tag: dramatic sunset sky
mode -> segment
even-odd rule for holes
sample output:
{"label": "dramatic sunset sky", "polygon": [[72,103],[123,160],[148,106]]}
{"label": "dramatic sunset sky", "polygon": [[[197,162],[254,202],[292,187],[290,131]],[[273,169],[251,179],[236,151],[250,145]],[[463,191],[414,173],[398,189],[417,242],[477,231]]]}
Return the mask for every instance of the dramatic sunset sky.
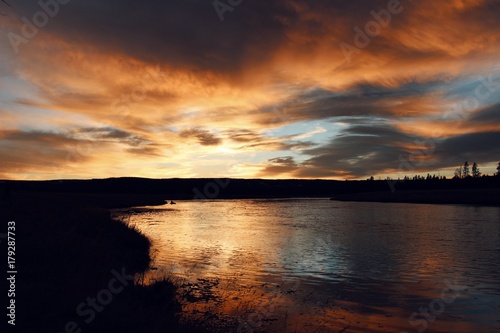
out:
{"label": "dramatic sunset sky", "polygon": [[[0,179],[99,178],[129,176],[160,178],[185,177],[294,178],[359,179],[432,173],[449,176],[466,160],[479,162],[481,172],[492,174],[500,158],[500,0],[404,0],[309,1],[281,0],[153,0],[149,1],[109,0],[60,0],[56,13],[53,0],[47,0],[49,17],[37,1],[9,0],[0,3],[0,118]],[[41,26],[34,33],[32,24]]]}

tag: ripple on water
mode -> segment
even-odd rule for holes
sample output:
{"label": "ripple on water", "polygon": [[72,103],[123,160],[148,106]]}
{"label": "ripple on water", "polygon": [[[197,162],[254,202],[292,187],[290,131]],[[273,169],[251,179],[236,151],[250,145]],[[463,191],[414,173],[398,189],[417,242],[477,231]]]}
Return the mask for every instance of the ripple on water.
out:
{"label": "ripple on water", "polygon": [[315,330],[361,332],[411,331],[416,328],[409,324],[409,315],[443,296],[442,291],[454,284],[466,286],[428,327],[437,332],[499,332],[500,284],[498,280],[500,268],[500,208],[482,207],[334,202],[327,200],[232,200],[203,202],[180,201],[175,209],[153,209],[135,210],[128,218],[130,222],[152,238],[156,252],[155,265],[192,284],[204,280],[216,297],[206,302],[192,302],[186,309],[205,310],[240,319],[247,324],[257,317],[259,325],[250,327],[253,331],[308,332]]}

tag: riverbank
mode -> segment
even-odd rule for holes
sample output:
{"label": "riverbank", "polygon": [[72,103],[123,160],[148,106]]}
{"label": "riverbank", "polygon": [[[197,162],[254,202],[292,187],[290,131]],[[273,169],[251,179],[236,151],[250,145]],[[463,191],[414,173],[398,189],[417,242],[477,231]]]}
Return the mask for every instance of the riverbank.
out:
{"label": "riverbank", "polygon": [[500,189],[459,189],[455,190],[429,190],[409,191],[381,192],[346,194],[333,197],[332,200],[341,201],[374,202],[410,203],[431,204],[455,204],[472,205],[495,206],[500,206]]}
{"label": "riverbank", "polygon": [[[1,233],[7,233],[7,222],[15,221],[15,258],[17,274],[15,285],[15,329],[25,332],[89,332],[205,332],[195,323],[179,324],[180,305],[176,297],[177,287],[167,279],[163,279],[152,285],[142,285],[138,277],[150,267],[151,261],[149,252],[151,243],[147,237],[123,223],[112,219],[107,209],[143,205],[157,205],[165,203],[160,196],[100,195],[13,192],[0,202]],[[7,254],[7,238],[1,238],[2,253]],[[3,309],[7,308],[6,297],[2,297]]]}

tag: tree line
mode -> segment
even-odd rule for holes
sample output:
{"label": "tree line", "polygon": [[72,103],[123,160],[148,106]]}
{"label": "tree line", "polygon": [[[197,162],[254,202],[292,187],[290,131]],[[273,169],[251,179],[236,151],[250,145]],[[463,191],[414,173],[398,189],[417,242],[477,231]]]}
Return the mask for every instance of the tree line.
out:
{"label": "tree line", "polygon": [[[454,175],[454,179],[474,178],[479,178],[477,177],[485,176],[480,172],[478,163],[474,162],[473,163],[472,167],[470,167],[469,162],[465,161],[463,166],[460,166],[455,170]],[[500,176],[500,162],[499,162],[496,169],[498,171],[493,175],[497,176]]]}
{"label": "tree line", "polygon": [[[472,167],[470,165],[468,161],[465,161],[463,166],[459,166],[454,172],[454,175],[452,179],[458,179],[475,178],[486,177],[489,175],[481,173],[478,162],[473,162]],[[412,177],[405,175],[403,179],[398,178],[397,181],[408,181],[412,180],[416,181],[429,180],[447,180],[447,177],[428,173],[426,176],[419,175],[415,175]],[[500,177],[500,163],[499,161],[496,168],[497,172],[493,176]],[[369,181],[373,181],[376,179],[372,176],[366,180]],[[390,177],[383,180],[390,181],[396,181]]]}

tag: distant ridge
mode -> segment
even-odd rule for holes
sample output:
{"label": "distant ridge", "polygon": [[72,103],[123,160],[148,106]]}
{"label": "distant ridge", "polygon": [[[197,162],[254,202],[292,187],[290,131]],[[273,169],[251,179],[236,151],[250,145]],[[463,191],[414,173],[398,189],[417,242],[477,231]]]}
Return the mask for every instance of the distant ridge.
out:
{"label": "distant ridge", "polygon": [[333,180],[310,180],[294,179],[278,180],[256,179],[202,178],[185,179],[181,178],[157,179],[130,177],[83,180],[14,181],[0,181],[0,194],[9,191],[26,191],[76,193],[102,193],[145,194],[165,195],[165,199],[173,200],[182,199],[219,199],[242,198],[280,198],[303,197],[323,197],[328,198],[342,195],[360,193],[392,193],[392,190],[399,191],[409,191],[420,190],[433,191],[446,190],[489,189],[500,188],[500,177],[486,177],[463,179],[410,180],[402,181],[370,180],[341,181]]}

